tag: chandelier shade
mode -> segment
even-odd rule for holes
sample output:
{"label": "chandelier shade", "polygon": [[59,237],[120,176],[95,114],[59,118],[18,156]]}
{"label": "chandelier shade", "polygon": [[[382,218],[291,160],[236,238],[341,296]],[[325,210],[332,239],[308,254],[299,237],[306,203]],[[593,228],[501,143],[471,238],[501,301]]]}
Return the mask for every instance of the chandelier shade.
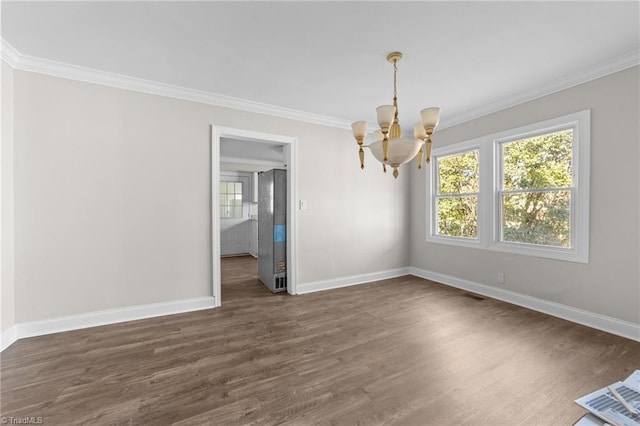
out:
{"label": "chandelier shade", "polygon": [[377,120],[380,127],[382,129],[390,127],[390,126],[393,121],[396,108],[394,105],[383,105],[376,108],[377,116]]}
{"label": "chandelier shade", "polygon": [[[402,165],[412,160],[423,147],[423,142],[415,138],[405,137],[393,139],[388,148],[388,159],[386,163],[391,166],[394,167]],[[383,153],[382,146],[383,140],[381,139],[370,144],[369,148],[374,157],[380,162],[383,163],[384,154]]]}
{"label": "chandelier shade", "polygon": [[420,112],[423,126],[426,128],[429,127],[435,129],[439,123],[439,118],[440,108],[434,107],[424,109]]}
{"label": "chandelier shade", "polygon": [[393,64],[394,70],[393,95],[393,104],[378,106],[376,110],[379,129],[375,132],[374,141],[368,145],[364,144],[367,133],[367,123],[363,121],[357,121],[352,124],[353,135],[359,147],[359,156],[361,168],[364,169],[364,148],[369,148],[376,159],[381,162],[385,173],[387,165],[393,168],[393,177],[398,178],[398,167],[418,156],[418,168],[422,169],[423,156],[429,164],[432,143],[430,138],[439,122],[440,108],[434,107],[426,108],[420,111],[421,121],[415,125],[413,137],[403,137],[401,128],[399,124],[398,116],[397,79],[397,62],[403,57],[401,52],[392,52],[387,57],[387,61]]}

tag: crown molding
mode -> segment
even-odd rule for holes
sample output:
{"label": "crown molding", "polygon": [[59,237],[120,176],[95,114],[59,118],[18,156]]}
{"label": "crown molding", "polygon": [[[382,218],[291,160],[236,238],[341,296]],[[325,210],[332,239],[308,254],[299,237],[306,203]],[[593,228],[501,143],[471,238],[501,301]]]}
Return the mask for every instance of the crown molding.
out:
{"label": "crown molding", "polygon": [[2,52],[1,59],[15,69],[59,77],[140,92],[190,101],[221,107],[268,115],[304,122],[345,129],[350,129],[351,122],[341,119],[273,105],[177,86],[69,64],[21,54],[2,38]]}
{"label": "crown molding", "polygon": [[635,66],[640,65],[640,51],[635,50],[593,68],[584,71],[578,74],[569,74],[544,84],[503,99],[493,103],[488,104],[480,108],[473,109],[441,121],[439,128],[441,130],[509,108],[585,83]]}
{"label": "crown molding", "polygon": [[[15,69],[50,75],[75,80],[200,103],[267,115],[304,122],[350,130],[351,121],[263,103],[186,88],[78,66],[22,54],[1,38],[0,59]],[[530,101],[640,64],[640,51],[633,51],[578,74],[567,75],[544,84],[489,104],[444,119],[440,122],[439,129],[450,127]]]}
{"label": "crown molding", "polygon": [[19,61],[21,56],[19,52],[3,39],[0,39],[0,59],[12,67],[17,68]]}

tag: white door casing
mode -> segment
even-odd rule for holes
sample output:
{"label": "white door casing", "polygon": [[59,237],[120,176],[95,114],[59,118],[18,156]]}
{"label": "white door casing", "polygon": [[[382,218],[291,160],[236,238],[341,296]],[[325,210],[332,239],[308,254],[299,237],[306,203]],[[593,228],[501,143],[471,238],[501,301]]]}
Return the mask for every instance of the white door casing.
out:
{"label": "white door casing", "polygon": [[210,190],[211,198],[210,208],[211,216],[211,266],[212,276],[211,281],[215,307],[221,306],[221,272],[220,263],[221,249],[219,236],[221,228],[219,191],[220,179],[220,138],[242,139],[260,143],[280,144],[284,145],[284,156],[287,172],[287,291],[291,294],[297,294],[297,211],[295,207],[297,203],[297,172],[296,167],[297,139],[293,137],[211,125],[210,129],[211,143],[211,157],[210,170],[211,186]]}

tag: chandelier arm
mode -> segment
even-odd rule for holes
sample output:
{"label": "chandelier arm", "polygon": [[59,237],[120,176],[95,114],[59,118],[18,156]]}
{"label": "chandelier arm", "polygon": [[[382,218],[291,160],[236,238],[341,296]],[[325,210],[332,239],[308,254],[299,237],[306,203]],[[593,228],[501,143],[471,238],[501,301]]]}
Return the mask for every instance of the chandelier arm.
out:
{"label": "chandelier arm", "polygon": [[417,159],[418,169],[420,170],[422,169],[423,155],[423,147],[421,147],[417,155]]}
{"label": "chandelier arm", "polygon": [[364,169],[365,166],[364,161],[364,151],[362,145],[360,145],[359,152],[359,157],[360,161],[361,169]]}
{"label": "chandelier arm", "polygon": [[430,162],[431,156],[432,142],[430,136],[427,136],[426,144],[426,163],[429,164]]}

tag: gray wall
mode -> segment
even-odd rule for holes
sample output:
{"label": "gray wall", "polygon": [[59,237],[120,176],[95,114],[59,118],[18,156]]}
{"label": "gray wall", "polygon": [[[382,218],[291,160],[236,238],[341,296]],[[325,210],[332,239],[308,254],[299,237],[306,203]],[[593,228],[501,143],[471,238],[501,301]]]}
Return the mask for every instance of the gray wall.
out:
{"label": "gray wall", "polygon": [[[209,236],[209,124],[298,137],[298,199],[307,200],[308,210],[298,211],[299,284],[412,266],[495,287],[496,271],[506,273],[505,289],[632,322],[640,323],[640,188],[638,168],[640,153],[638,66],[495,114],[436,132],[435,144],[448,144],[589,108],[592,112],[591,222],[590,263],[582,264],[424,243],[425,174],[404,166],[398,181],[383,173],[369,155],[366,171],[359,170],[356,145],[349,131],[9,69],[3,63],[2,94],[2,331],[18,323],[94,311],[211,295]],[[14,229],[15,261],[11,236]]]}
{"label": "gray wall", "polygon": [[0,181],[0,198],[1,202],[0,217],[0,278],[1,282],[0,301],[0,331],[4,332],[15,324],[14,252],[14,206],[13,153],[14,146],[13,123],[13,104],[14,100],[13,89],[13,69],[1,61],[1,107],[0,114],[2,127],[0,153],[1,170]]}
{"label": "gray wall", "polygon": [[408,172],[396,181],[369,160],[369,168],[360,171],[356,144],[349,130],[333,128],[15,70],[15,104],[15,310],[17,323],[101,310],[211,295],[210,271],[209,172],[209,124],[246,129],[298,138],[298,198],[307,200],[308,210],[298,211],[298,284],[405,267],[408,263]]}
{"label": "gray wall", "polygon": [[[486,285],[493,286],[640,324],[640,225],[639,124],[640,111],[639,68],[635,67],[521,105],[440,131],[434,137],[434,145],[447,145],[586,109],[591,109],[591,138],[590,259],[588,264],[583,264],[429,243],[425,242],[425,201],[426,187],[425,176],[413,172],[411,188],[411,266]],[[506,283],[500,285],[496,283],[496,272],[505,272]]]}

